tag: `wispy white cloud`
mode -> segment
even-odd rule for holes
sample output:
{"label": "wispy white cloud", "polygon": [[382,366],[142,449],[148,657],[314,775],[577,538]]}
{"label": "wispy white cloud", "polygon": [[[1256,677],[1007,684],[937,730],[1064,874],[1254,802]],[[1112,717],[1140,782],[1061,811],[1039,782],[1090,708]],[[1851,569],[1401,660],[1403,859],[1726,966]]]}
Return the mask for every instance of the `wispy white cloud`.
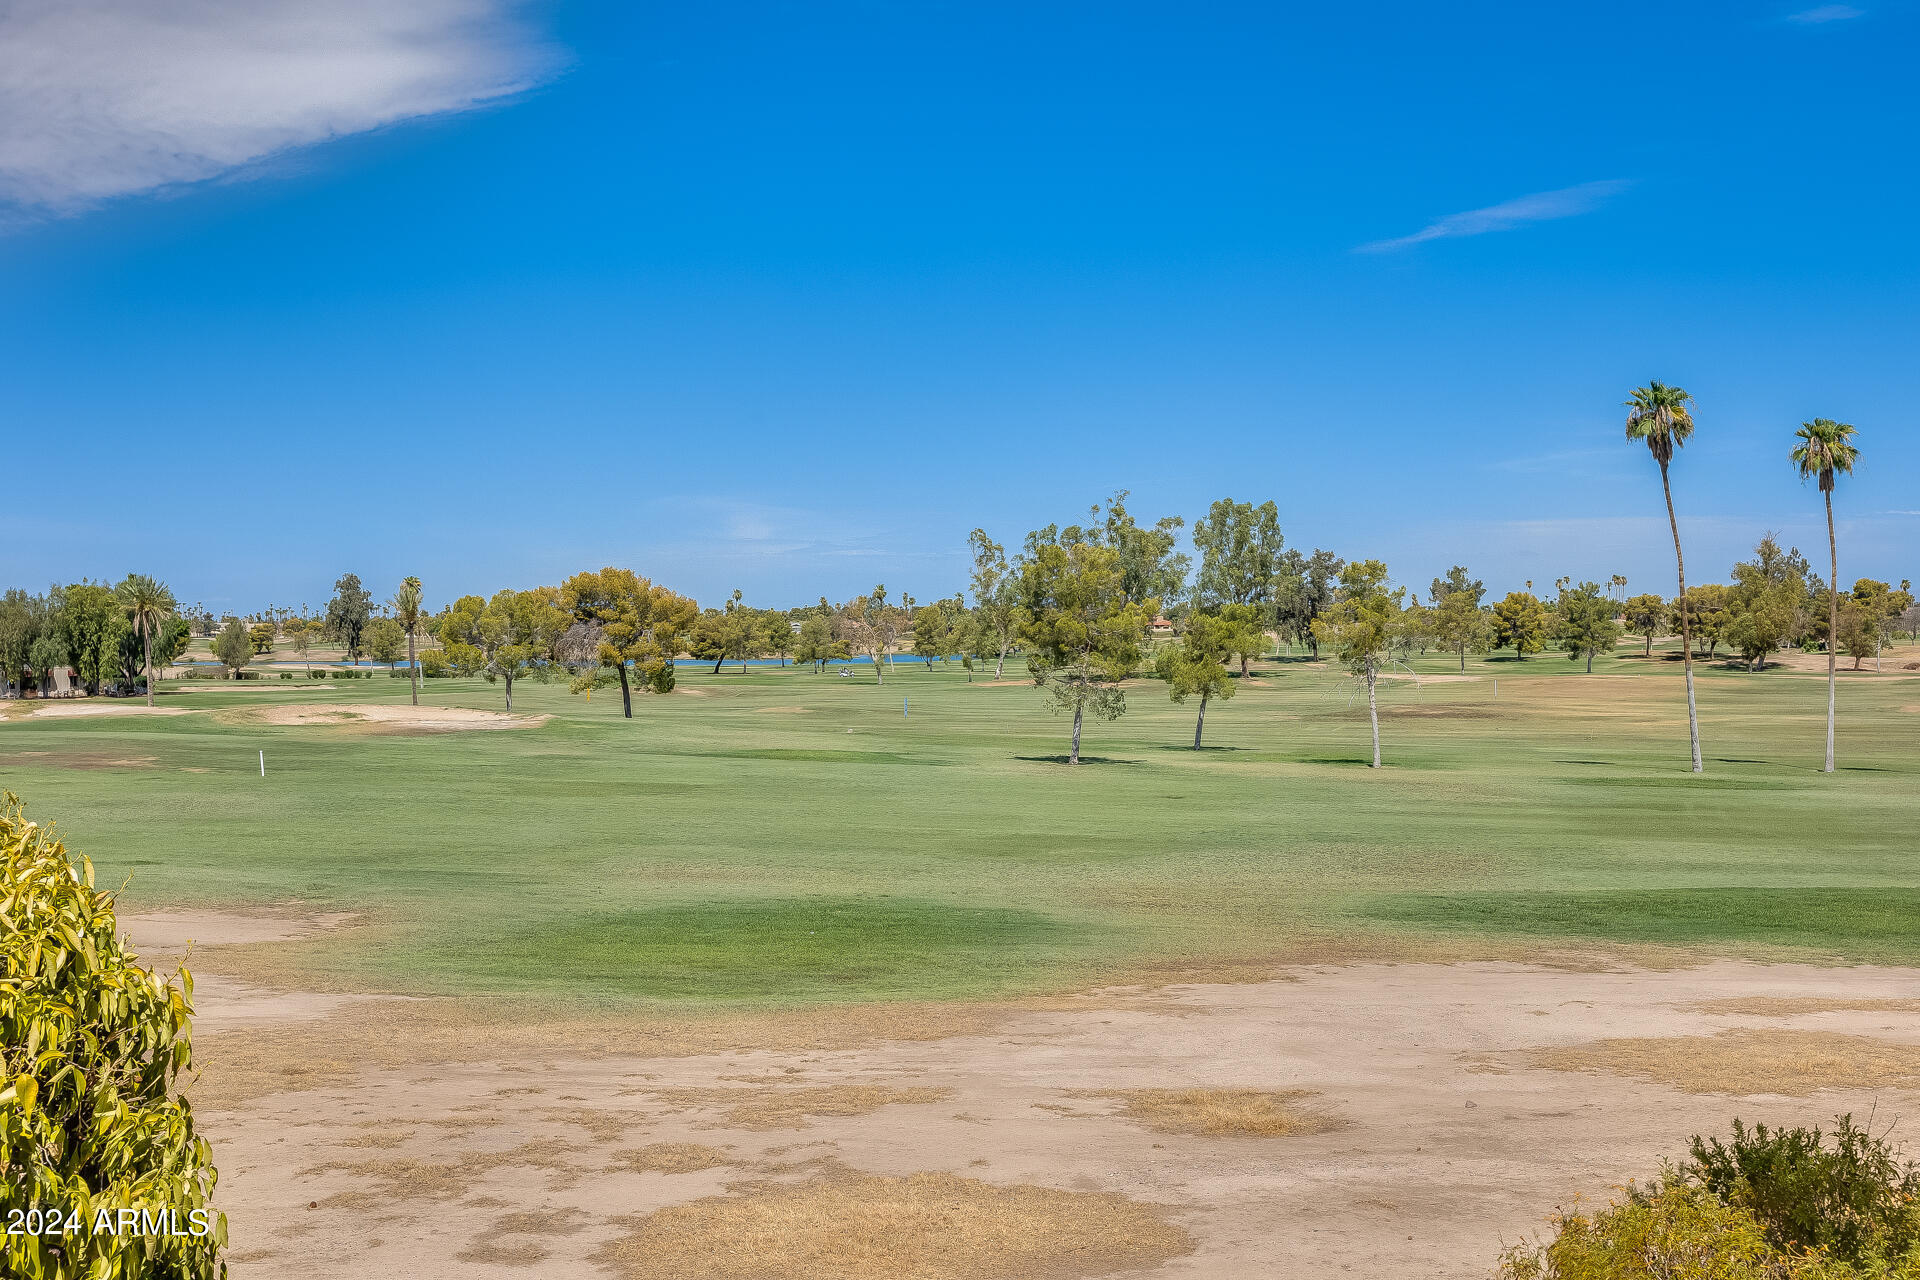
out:
{"label": "wispy white cloud", "polygon": [[1357,252],[1376,253],[1391,252],[1434,240],[1467,237],[1508,230],[1537,222],[1561,219],[1588,212],[1632,184],[1627,180],[1605,180],[1525,196],[1484,208],[1448,215],[1407,236],[1373,242],[1359,246]]}
{"label": "wispy white cloud", "polygon": [[173,0],[8,0],[0,5],[0,209],[10,220],[71,213],[107,199],[220,176],[285,150],[410,119],[479,106],[527,89],[558,62],[552,50],[515,17],[511,0]]}
{"label": "wispy white cloud", "polygon": [[1854,19],[1864,16],[1864,11],[1846,4],[1825,4],[1787,15],[1787,20],[1794,23],[1814,25]]}

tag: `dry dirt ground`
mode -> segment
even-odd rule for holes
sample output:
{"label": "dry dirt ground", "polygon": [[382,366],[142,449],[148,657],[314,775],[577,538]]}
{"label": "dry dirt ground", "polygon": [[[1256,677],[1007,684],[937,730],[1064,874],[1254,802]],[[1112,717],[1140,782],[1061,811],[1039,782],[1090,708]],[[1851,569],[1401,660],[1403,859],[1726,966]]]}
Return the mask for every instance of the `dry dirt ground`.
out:
{"label": "dry dirt ground", "polygon": [[[993,1014],[948,1037],[874,1041],[855,1048],[583,1056],[576,1041],[525,1037],[415,1066],[328,1063],[305,1088],[223,1093],[212,1068],[199,1115],[216,1153],[236,1280],[354,1276],[725,1277],[729,1280],[1017,1280],[1024,1277],[1486,1277],[1502,1246],[1537,1228],[1553,1206],[1598,1198],[1734,1116],[1792,1124],[1874,1111],[1877,1125],[1920,1114],[1920,970],[1756,965],[1723,961],[1669,971],[1510,964],[1363,964],[1301,968],[1275,981],[1126,991]],[[206,1061],[304,1022],[312,1032],[365,1012],[366,997],[272,992],[211,975],[199,983],[196,1040]],[[288,937],[340,923],[263,915],[128,918],[126,928],[156,953]]]}

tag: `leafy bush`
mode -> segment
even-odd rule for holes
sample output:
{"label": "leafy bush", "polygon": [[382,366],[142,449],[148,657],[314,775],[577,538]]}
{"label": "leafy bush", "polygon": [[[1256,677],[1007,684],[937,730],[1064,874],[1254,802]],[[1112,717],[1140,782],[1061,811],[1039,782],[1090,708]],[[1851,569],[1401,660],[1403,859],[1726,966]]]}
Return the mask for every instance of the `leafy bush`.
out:
{"label": "leafy bush", "polygon": [[445,652],[439,649],[429,649],[419,653],[419,660],[423,677],[430,678],[443,678],[451,673],[451,665]]}
{"label": "leafy bush", "polygon": [[1854,1265],[1914,1251],[1920,1244],[1920,1167],[1900,1161],[1886,1141],[1853,1124],[1851,1114],[1838,1117],[1830,1144],[1820,1129],[1770,1130],[1762,1123],[1749,1130],[1736,1118],[1730,1143],[1694,1137],[1689,1160],[1677,1171],[1727,1202],[1747,1209],[1762,1226],[1770,1246],[1785,1251],[1819,1251]]}
{"label": "leafy bush", "polygon": [[1498,1273],[1507,1280],[1920,1280],[1920,1171],[1898,1159],[1890,1145],[1841,1116],[1829,1141],[1820,1129],[1769,1130],[1761,1124],[1749,1130],[1736,1119],[1730,1143],[1694,1137],[1689,1160],[1668,1169],[1646,1190],[1629,1185],[1625,1199],[1593,1214],[1556,1214],[1552,1239],[1509,1249]]}
{"label": "leafy bush", "polygon": [[182,969],[177,985],[137,965],[118,937],[111,895],[96,890],[90,861],[74,864],[53,832],[26,820],[20,802],[9,793],[0,804],[0,1031],[0,1222],[35,1227],[41,1232],[0,1235],[0,1273],[27,1280],[200,1280],[225,1275],[226,1222],[209,1201],[217,1177],[207,1142],[195,1134],[189,1103],[176,1092],[179,1076],[190,1066],[191,977]]}

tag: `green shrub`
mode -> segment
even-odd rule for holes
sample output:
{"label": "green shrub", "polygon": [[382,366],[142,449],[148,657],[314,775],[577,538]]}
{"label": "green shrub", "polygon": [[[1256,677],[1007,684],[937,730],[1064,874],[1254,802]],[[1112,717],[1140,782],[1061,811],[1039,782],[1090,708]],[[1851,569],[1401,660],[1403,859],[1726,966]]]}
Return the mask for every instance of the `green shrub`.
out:
{"label": "green shrub", "polygon": [[1555,1215],[1551,1240],[1513,1247],[1503,1257],[1499,1275],[1507,1280],[1920,1280],[1920,1172],[1899,1160],[1890,1146],[1841,1116],[1829,1141],[1821,1130],[1749,1130],[1736,1119],[1730,1143],[1694,1137],[1689,1160],[1668,1169],[1645,1190],[1629,1185],[1625,1199],[1593,1213]]}
{"label": "green shrub", "polygon": [[181,969],[177,985],[137,965],[118,937],[111,895],[96,890],[90,861],[75,866],[54,833],[25,819],[20,802],[8,793],[0,807],[0,1076],[0,1223],[12,1224],[17,1209],[28,1227],[57,1214],[58,1233],[0,1235],[1,1273],[26,1280],[199,1280],[225,1275],[226,1220],[209,1203],[217,1176],[206,1140],[196,1136],[189,1104],[176,1090],[180,1075],[190,1067],[191,976]]}
{"label": "green shrub", "polygon": [[423,678],[443,678],[451,673],[451,665],[445,651],[438,649],[429,649],[418,654]]}
{"label": "green shrub", "polygon": [[1689,1160],[1679,1167],[1678,1176],[1696,1181],[1716,1195],[1753,1213],[1773,1248],[1794,1252],[1819,1251],[1855,1266],[1920,1248],[1920,1167],[1900,1161],[1887,1142],[1854,1125],[1850,1114],[1838,1118],[1830,1142],[1820,1129],[1770,1130],[1762,1123],[1749,1130],[1735,1118],[1730,1143],[1694,1137]]}

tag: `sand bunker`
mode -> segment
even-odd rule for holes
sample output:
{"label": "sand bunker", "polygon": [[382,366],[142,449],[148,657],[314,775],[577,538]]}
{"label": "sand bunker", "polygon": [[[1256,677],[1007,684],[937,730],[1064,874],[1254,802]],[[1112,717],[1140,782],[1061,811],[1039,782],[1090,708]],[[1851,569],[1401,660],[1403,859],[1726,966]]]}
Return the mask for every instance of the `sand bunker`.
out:
{"label": "sand bunker", "polygon": [[366,732],[435,732],[529,728],[545,723],[549,715],[522,715],[467,708],[355,703],[331,705],[305,704],[266,707],[232,708],[215,713],[217,719],[231,724],[260,724],[280,726],[315,726],[349,728]]}
{"label": "sand bunker", "polygon": [[58,699],[24,713],[27,718],[56,718],[113,715],[134,715],[165,716],[191,714],[192,708],[161,706],[149,707],[142,702],[131,700],[76,700]]}

